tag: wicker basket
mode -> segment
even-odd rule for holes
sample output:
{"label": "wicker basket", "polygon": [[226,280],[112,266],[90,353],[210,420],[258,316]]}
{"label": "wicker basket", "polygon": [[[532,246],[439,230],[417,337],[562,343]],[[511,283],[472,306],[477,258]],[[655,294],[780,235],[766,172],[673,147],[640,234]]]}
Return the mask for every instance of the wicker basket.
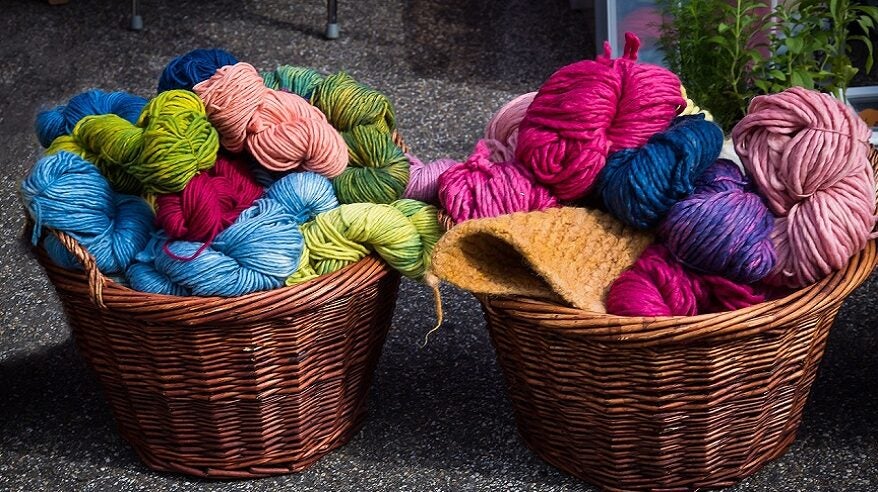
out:
{"label": "wicker basket", "polygon": [[59,294],[80,353],[98,377],[123,437],[130,443],[143,462],[155,470],[179,472],[200,477],[249,478],[301,471],[349,440],[358,431],[365,417],[367,392],[393,315],[400,275],[376,257],[370,256],[353,265],[303,284],[232,298],[208,297],[178,297],[137,292],[109,280],[98,271],[91,256],[70,237],[58,233],[61,242],[83,262],[85,272],[66,270],[54,264],[40,247],[35,252]]}
{"label": "wicker basket", "polygon": [[[609,490],[685,490],[732,485],[782,454],[793,443],[817,368],[823,355],[829,329],[845,298],[868,278],[878,262],[878,249],[872,240],[864,251],[854,256],[845,269],[784,298],[737,311],[691,317],[641,318],[600,315],[532,299],[479,296],[513,407],[519,431],[527,445],[545,461],[581,479]],[[878,153],[872,151],[872,162],[878,164]]]}

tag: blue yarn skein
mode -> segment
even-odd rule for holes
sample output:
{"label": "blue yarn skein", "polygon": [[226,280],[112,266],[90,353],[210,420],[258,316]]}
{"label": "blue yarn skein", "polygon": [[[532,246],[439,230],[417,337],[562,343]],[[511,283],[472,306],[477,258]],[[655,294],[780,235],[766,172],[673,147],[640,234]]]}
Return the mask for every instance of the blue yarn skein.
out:
{"label": "blue yarn skein", "polygon": [[339,203],[336,197],[332,183],[328,178],[313,172],[295,172],[287,175],[274,182],[267,190],[266,197],[280,203],[290,213],[294,216],[296,221],[300,224],[312,219],[318,214],[338,207]]}
{"label": "blue yarn skein", "polygon": [[625,223],[641,229],[646,229],[656,226],[673,204],[691,194],[695,187],[694,182],[719,156],[723,141],[723,133],[718,125],[704,120],[704,115],[679,116],[666,131],[652,136],[644,146],[638,149],[625,149],[610,155],[598,178],[598,190],[608,211]]}
{"label": "blue yarn skein", "polygon": [[192,90],[195,85],[211,77],[221,67],[238,63],[237,59],[230,53],[221,49],[196,49],[174,58],[166,65],[159,79],[158,88],[159,93],[174,89]]}
{"label": "blue yarn skein", "polygon": [[673,205],[659,229],[659,235],[673,255],[685,265],[700,271],[721,276],[742,283],[752,283],[760,280],[770,273],[776,262],[776,254],[771,235],[775,219],[760,196],[756,194],[749,181],[731,161],[719,160],[697,180],[694,194]]}
{"label": "blue yarn skein", "polygon": [[[146,292],[183,296],[221,296],[230,297],[281,287],[286,279],[297,270],[304,243],[298,224],[282,205],[273,200],[262,198],[244,211],[233,224],[216,236],[210,246],[205,248],[203,243],[188,241],[167,241],[167,237],[161,232],[154,235],[147,246],[137,257],[137,262],[131,265],[127,272],[132,288]],[[166,246],[179,258],[194,258],[187,261],[168,256],[162,249]]]}
{"label": "blue yarn skein", "polygon": [[92,115],[115,114],[127,120],[133,124],[137,121],[143,108],[148,101],[144,98],[124,92],[116,92],[108,93],[98,89],[94,89],[79,94],[71,98],[66,105],[62,105],[39,113],[36,119],[35,127],[38,138],[42,146],[48,148],[57,137],[71,134],[74,127],[83,117]]}
{"label": "blue yarn skein", "polygon": [[[124,272],[135,256],[146,244],[153,230],[154,215],[148,204],[139,197],[115,193],[96,167],[75,154],[64,151],[39,159],[21,185],[21,195],[26,209],[35,224],[31,240],[34,245],[38,242],[44,227],[62,231],[74,238],[93,255],[101,272],[108,275]],[[54,236],[48,235],[43,244],[51,259],[60,266],[71,269],[81,268],[78,262],[60,243]]]}

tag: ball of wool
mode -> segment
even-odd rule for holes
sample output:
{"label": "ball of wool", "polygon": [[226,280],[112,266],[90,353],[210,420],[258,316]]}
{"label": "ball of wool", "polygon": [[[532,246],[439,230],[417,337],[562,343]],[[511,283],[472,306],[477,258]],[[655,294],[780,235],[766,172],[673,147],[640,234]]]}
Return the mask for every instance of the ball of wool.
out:
{"label": "ball of wool", "polygon": [[239,152],[246,147],[256,160],[267,169],[281,171],[303,168],[331,177],[341,174],[348,162],[347,149],[341,136],[326,120],[325,116],[301,97],[291,93],[272,90],[266,87],[255,68],[245,62],[220,68],[214,75],[194,87],[195,92],[204,100],[210,120],[218,130],[224,147],[233,152]]}
{"label": "ball of wool", "polygon": [[609,212],[627,224],[643,229],[654,227],[666,214],[672,205],[693,192],[696,178],[715,162],[722,148],[723,138],[722,130],[715,124],[704,120],[703,115],[678,117],[667,130],[651,137],[645,145],[638,149],[625,149],[612,154],[601,172],[598,184],[598,192]]}
{"label": "ball of wool", "polygon": [[791,287],[800,287],[814,282],[845,266],[851,256],[864,248],[875,225],[875,180],[867,159],[869,130],[865,123],[841,102],[825,94],[797,87],[773,95],[756,97],[750,103],[747,114],[735,127],[732,133],[736,149],[748,173],[776,217],[772,235],[777,251],[777,264],[766,280],[769,284]]}
{"label": "ball of wool", "polygon": [[245,161],[237,157],[220,154],[212,168],[195,176],[180,192],[156,196],[156,222],[165,232],[168,238],[172,240],[180,239],[210,243],[218,233],[233,223],[243,210],[251,206],[255,200],[263,194],[263,189],[252,176]]}
{"label": "ball of wool", "polygon": [[368,202],[375,203],[390,203],[402,197],[410,178],[409,160],[388,134],[380,131],[375,126],[356,126],[343,135],[349,151],[349,163],[347,168],[338,176],[332,180],[340,203]]}
{"label": "ball of wool", "polygon": [[739,309],[763,302],[766,296],[761,289],[747,284],[740,284],[720,276],[700,274],[688,269],[674,259],[672,254],[662,245],[655,244],[647,247],[632,267],[621,274],[610,287],[606,303],[607,313],[622,316],[691,316]]}
{"label": "ball of wool", "polygon": [[203,243],[188,241],[171,241],[163,234],[155,234],[127,271],[132,288],[139,291],[182,296],[218,296],[231,297],[280,287],[298,268],[303,244],[298,222],[281,205],[271,200],[259,199],[249,208],[243,211],[234,223],[215,237],[213,243],[206,247]]}
{"label": "ball of wool", "polygon": [[[428,263],[427,259],[431,253],[430,246],[438,240],[439,223],[428,227],[424,222],[436,221],[436,210],[424,204],[424,214],[413,213],[411,204],[399,205],[412,214],[408,216],[393,204],[356,203],[342,205],[332,210],[319,214],[315,219],[304,224],[302,230],[310,257],[310,267],[321,275],[333,272],[352,264],[374,251],[382,257],[388,264],[408,277],[418,279],[424,276]],[[418,227],[413,223],[413,219],[419,223]]]}
{"label": "ball of wool", "polygon": [[559,69],[541,86],[519,127],[516,158],[532,171],[537,180],[547,186],[558,199],[577,199],[587,194],[607,160],[608,153],[642,146],[653,135],[666,129],[685,102],[681,96],[679,79],[671,72],[659,66],[635,63],[640,41],[633,35],[627,32],[624,58],[611,60],[609,43],[605,44],[604,57],[578,62]]}
{"label": "ball of wool", "polygon": [[74,128],[70,137],[58,137],[48,150],[50,154],[64,149],[92,161],[105,175],[117,191],[131,193],[170,193],[179,191],[200,171],[208,169],[214,165],[219,146],[218,135],[206,118],[203,105],[197,96],[188,91],[173,90],[162,93],[151,100],[143,109],[136,126],[113,114],[84,117]]}
{"label": "ball of wool", "polygon": [[275,201],[282,205],[287,212],[293,216],[296,221],[301,224],[311,220],[319,214],[338,207],[339,203],[334,193],[332,183],[325,177],[312,172],[302,172],[300,173],[290,173],[271,184],[266,193],[266,197]]}
{"label": "ball of wool", "polygon": [[734,163],[720,159],[697,180],[694,194],[673,205],[659,229],[659,235],[671,253],[685,265],[698,271],[724,277],[737,282],[748,283],[757,282],[769,274],[776,261],[775,249],[770,237],[775,218]]}
{"label": "ball of wool", "polygon": [[492,150],[491,160],[495,162],[507,162],[514,159],[518,138],[518,128],[525,115],[528,108],[536,96],[537,92],[530,92],[518,96],[504,105],[499,111],[493,115],[485,130],[484,139]]}
{"label": "ball of wool", "polygon": [[132,123],[136,122],[142,109],[147,102],[144,98],[124,92],[113,92],[109,93],[95,89],[78,94],[71,98],[66,105],[59,106],[39,113],[36,119],[36,132],[42,147],[49,147],[55,139],[63,135],[69,135],[77,123],[83,118],[90,115],[115,114]]}
{"label": "ball of wool", "polygon": [[[146,244],[153,229],[153,214],[147,203],[138,197],[113,192],[108,182],[93,165],[74,154],[62,151],[39,160],[22,183],[20,189],[24,205],[34,224],[32,243],[36,245],[45,228],[61,231],[74,238],[94,256],[98,268],[105,274],[123,273],[135,256]],[[78,263],[54,236],[47,235],[45,246],[50,256],[57,264],[69,268],[79,267]]]}
{"label": "ball of wool", "polygon": [[298,95],[307,100],[310,100],[316,86],[323,81],[323,76],[311,68],[286,65],[282,65],[270,72],[260,72],[266,86],[271,89],[290,92]]}
{"label": "ball of wool", "polygon": [[388,98],[383,94],[357,81],[344,72],[340,72],[329,76],[316,86],[311,97],[311,102],[324,113],[331,125],[343,133],[347,132],[358,126],[373,126],[380,132],[391,134],[396,127],[394,109]]}
{"label": "ball of wool", "polygon": [[221,67],[238,63],[237,59],[230,53],[221,49],[196,49],[172,59],[163,70],[158,83],[158,93],[174,89],[191,90],[198,83],[210,77]]}
{"label": "ball of wool", "polygon": [[490,162],[491,151],[484,142],[479,141],[472,155],[465,162],[454,165],[439,177],[439,198],[442,205],[456,223],[471,219],[492,217],[522,211],[534,211],[557,206],[557,200],[547,189],[536,181],[528,169],[514,161],[499,163]]}
{"label": "ball of wool", "polygon": [[439,204],[439,198],[438,193],[439,187],[438,177],[458,162],[450,158],[439,159],[428,163],[424,163],[414,155],[406,153],[410,163],[409,172],[409,180],[403,195],[404,197],[432,204]]}

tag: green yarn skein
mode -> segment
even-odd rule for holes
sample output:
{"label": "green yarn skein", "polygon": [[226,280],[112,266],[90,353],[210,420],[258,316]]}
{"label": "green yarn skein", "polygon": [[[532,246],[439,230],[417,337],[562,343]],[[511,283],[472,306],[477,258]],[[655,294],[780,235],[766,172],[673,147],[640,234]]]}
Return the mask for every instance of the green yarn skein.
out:
{"label": "green yarn skein", "polygon": [[219,147],[219,136],[208,120],[203,103],[194,93],[182,90],[171,90],[159,94],[145,106],[136,125],[112,114],[85,117],[75,126],[69,138],[59,137],[49,148],[48,153],[66,150],[76,153],[97,166],[117,191],[134,194],[167,193],[179,191],[200,171],[208,169],[214,165]]}
{"label": "green yarn skein", "polygon": [[[412,200],[401,200],[392,204],[357,203],[346,204],[318,215],[314,219],[302,225],[302,231],[309,254],[309,266],[320,275],[331,273],[359,261],[373,251],[380,255],[388,264],[407,277],[421,279],[427,270],[432,249],[441,234],[436,207]],[[287,280],[288,284],[295,283],[298,272]]]}
{"label": "green yarn skein", "polygon": [[287,65],[282,65],[277,67],[274,71],[260,73],[267,88],[275,90],[284,90],[298,95],[306,99],[310,100],[314,90],[323,80],[323,76],[313,69],[303,67]]}
{"label": "green yarn skein", "polygon": [[401,149],[395,145],[391,137],[372,126],[357,126],[343,136],[349,150],[349,164],[342,174],[332,180],[335,191],[340,203],[370,202],[375,203],[390,203],[402,197],[409,179],[410,162]]}
{"label": "green yarn skein", "polygon": [[322,111],[333,126],[344,134],[357,126],[370,125],[374,126],[380,131],[391,135],[396,128],[394,109],[388,98],[383,94],[365,85],[358,82],[344,72],[339,72],[325,78],[315,89],[311,97],[312,104]]}

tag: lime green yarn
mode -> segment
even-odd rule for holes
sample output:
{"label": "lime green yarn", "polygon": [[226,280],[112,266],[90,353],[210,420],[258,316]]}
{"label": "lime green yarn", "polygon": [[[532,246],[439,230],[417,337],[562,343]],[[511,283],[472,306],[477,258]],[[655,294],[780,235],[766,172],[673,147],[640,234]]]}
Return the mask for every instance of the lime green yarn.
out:
{"label": "lime green yarn", "polygon": [[316,86],[323,81],[323,76],[314,70],[309,68],[287,65],[277,66],[276,71],[266,72],[260,72],[266,86],[267,87],[274,90],[283,90],[293,93],[310,100]]}
{"label": "lime green yarn", "polygon": [[208,120],[203,102],[192,91],[172,90],[159,94],[144,107],[136,125],[114,114],[88,116],[79,121],[69,137],[60,137],[49,147],[48,154],[67,149],[93,163],[108,180],[116,191],[131,194],[146,195],[180,191],[198,172],[213,167],[219,147],[219,136]]}
{"label": "lime green yarn", "polygon": [[380,92],[358,82],[344,72],[340,72],[329,76],[317,85],[311,97],[311,102],[324,113],[331,124],[342,133],[347,132],[357,126],[370,125],[382,132],[390,134],[396,129],[394,109],[388,98]]}
{"label": "lime green yarn", "polygon": [[[321,275],[333,272],[359,261],[373,251],[380,255],[387,263],[407,277],[418,279],[423,277],[427,269],[432,248],[441,233],[436,217],[436,208],[413,200],[401,200],[392,204],[354,203],[346,204],[318,215],[315,219],[304,224],[302,230],[306,245],[309,250],[309,263],[315,272]],[[294,278],[287,283],[296,283]]]}
{"label": "lime green yarn", "polygon": [[77,154],[96,166],[107,179],[115,191],[128,194],[140,194],[144,191],[142,183],[125,169],[138,158],[143,144],[141,130],[119,116],[112,114],[101,115],[88,116],[79,121],[70,135],[64,135],[56,138],[47,150],[47,155],[56,153],[63,150]]}
{"label": "lime green yarn", "polygon": [[372,126],[358,126],[343,135],[349,150],[349,164],[342,174],[333,179],[333,185],[340,203],[370,202],[375,203],[390,203],[402,197],[409,179],[409,161],[401,149],[397,147],[389,135],[381,132]]}
{"label": "lime green yarn", "polygon": [[285,280],[286,285],[289,286],[308,281],[318,277],[320,275],[314,268],[311,263],[311,256],[308,248],[306,244],[303,244],[300,259],[299,266],[296,272]]}

